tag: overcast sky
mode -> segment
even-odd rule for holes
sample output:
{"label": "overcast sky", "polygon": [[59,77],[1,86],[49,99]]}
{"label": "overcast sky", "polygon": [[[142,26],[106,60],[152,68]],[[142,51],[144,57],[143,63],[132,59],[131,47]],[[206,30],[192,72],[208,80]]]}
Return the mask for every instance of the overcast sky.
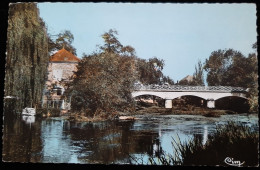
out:
{"label": "overcast sky", "polygon": [[57,34],[64,30],[70,30],[74,37],[73,45],[77,50],[77,55],[80,59],[83,53],[90,54],[95,51],[96,45],[103,44],[102,34],[110,29],[116,29],[118,32],[118,39],[124,45],[130,45],[135,48],[137,56],[144,59],[147,59],[155,56],[165,61],[165,66],[163,71],[166,76],[169,76],[176,82],[186,76],[194,74],[195,66],[200,58],[203,63],[210,55],[214,50],[232,48],[241,52],[246,56],[250,53],[255,51],[252,48],[252,44],[256,42],[256,8],[255,4],[244,3],[236,4],[203,4],[151,3],[37,3],[40,10],[40,15],[46,23],[48,32],[53,35]]}

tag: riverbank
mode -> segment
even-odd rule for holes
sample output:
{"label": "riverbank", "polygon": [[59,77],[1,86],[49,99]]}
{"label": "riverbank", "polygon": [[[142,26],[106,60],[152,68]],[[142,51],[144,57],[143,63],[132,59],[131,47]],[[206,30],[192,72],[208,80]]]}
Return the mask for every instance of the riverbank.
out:
{"label": "riverbank", "polygon": [[190,106],[192,107],[174,108],[165,108],[156,106],[146,107],[142,107],[138,106],[136,111],[135,114],[139,114],[154,113],[162,115],[172,114],[170,115],[187,115],[200,115],[208,117],[218,117],[222,115],[229,114],[236,114],[238,113],[233,111],[227,110],[221,110],[205,108]]}
{"label": "riverbank", "polygon": [[136,115],[198,115],[208,117],[220,117],[221,115],[238,114],[238,113],[233,111],[227,110],[221,110],[205,108],[191,106],[185,107],[179,108],[181,107],[166,108],[153,105],[148,107],[142,106],[137,106],[135,112],[119,112],[111,114],[107,114],[103,112],[99,114],[92,116],[87,116],[83,113],[78,113],[64,110],[54,109],[42,109],[38,111],[38,115],[39,115],[44,118],[49,117],[57,117],[62,116],[71,121],[86,122],[92,122],[110,120],[137,120]]}
{"label": "riverbank", "polygon": [[[67,120],[64,115],[57,117],[36,118],[32,123],[19,117],[15,119],[4,119],[4,127],[3,137],[4,141],[3,150],[3,159],[7,161],[18,162],[33,162],[46,163],[50,162],[55,163],[62,163],[91,164],[95,163],[110,164],[130,164],[127,160],[128,155],[135,156],[139,156],[138,159],[144,155],[145,158],[150,155],[161,154],[161,153],[172,154],[172,138],[177,139],[177,134],[180,138],[181,143],[188,141],[193,135],[200,136],[204,144],[209,138],[207,137],[215,132],[217,125],[225,125],[229,120],[240,122],[249,126],[251,130],[258,132],[258,114],[253,114],[223,115],[218,118],[208,117],[197,115],[159,115],[146,113],[148,114],[133,115],[139,119],[135,121],[127,121],[121,120],[117,121],[81,122]],[[146,158],[142,164],[146,164],[147,160]]]}
{"label": "riverbank", "polygon": [[[172,149],[174,153],[178,153],[178,155],[175,155],[163,153],[159,155],[153,156],[149,156],[147,164],[154,165],[167,165],[196,166],[200,166],[204,165],[213,166],[219,165],[220,166],[228,166],[228,165],[240,167],[243,166],[259,166],[258,157],[258,149],[259,133],[253,130],[248,126],[241,123],[235,122],[229,122],[226,124],[221,126],[217,126],[216,131],[208,136],[208,140],[204,143],[202,138],[195,134],[191,141],[179,143],[180,139],[172,139],[173,148]],[[132,161],[138,164],[140,160],[133,157]],[[233,161],[233,159],[237,160],[239,161]]]}
{"label": "riverbank", "polygon": [[172,109],[164,108],[156,106],[151,106],[153,107],[138,107],[135,112],[119,112],[115,114],[110,115],[103,113],[96,115],[92,117],[88,116],[83,115],[85,114],[75,113],[71,113],[68,117],[69,120],[74,121],[85,122],[83,121],[90,122],[98,121],[113,120],[135,120],[139,119],[135,116],[144,115],[194,115],[198,115],[206,117],[219,117],[222,115],[226,115],[237,114],[239,113],[228,110],[220,110],[204,108],[195,108],[192,110],[185,109],[181,109],[177,110],[178,109]]}

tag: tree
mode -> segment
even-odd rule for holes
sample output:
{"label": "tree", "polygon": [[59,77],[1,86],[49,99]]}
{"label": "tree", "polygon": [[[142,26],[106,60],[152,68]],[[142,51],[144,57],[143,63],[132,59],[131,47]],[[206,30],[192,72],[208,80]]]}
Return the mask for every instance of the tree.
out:
{"label": "tree", "polygon": [[109,31],[104,33],[102,36],[102,37],[104,40],[104,45],[99,48],[102,50],[104,51],[102,52],[108,53],[106,52],[110,53],[111,52],[119,54],[121,52],[122,52],[123,45],[119,42],[116,36],[117,34],[118,36],[118,32],[116,30],[110,29]]}
{"label": "tree", "polygon": [[204,68],[200,60],[199,60],[197,65],[195,65],[195,71],[193,75],[194,76],[190,76],[191,80],[188,81],[187,79],[183,79],[178,82],[178,85],[182,85],[195,86],[204,86],[204,78],[203,71],[204,73]]}
{"label": "tree", "polygon": [[[250,65],[247,67],[250,67],[252,70],[251,74],[248,75],[252,81],[250,82],[249,87],[249,95],[248,95],[250,107],[250,111],[253,112],[257,112],[259,111],[258,100],[258,92],[259,94],[258,86],[259,88],[258,81],[258,59],[256,53],[257,52],[250,54],[249,53],[248,57]],[[254,43],[252,47],[256,50],[257,48],[257,43]]]}
{"label": "tree", "polygon": [[168,76],[163,76],[163,80],[162,78],[163,82],[163,84],[169,83],[167,84],[171,85],[174,85],[174,81]]}
{"label": "tree", "polygon": [[182,85],[191,86],[193,85],[192,81],[189,81],[185,79],[184,80],[180,80],[178,83],[178,85]]}
{"label": "tree", "polygon": [[206,60],[204,68],[207,73],[207,79],[208,85],[213,86],[234,86],[247,87],[248,83],[251,81],[247,79],[247,73],[251,71],[247,68],[248,64],[248,59],[239,52],[232,49],[227,49],[229,50],[220,50],[212,52],[210,57]]}
{"label": "tree", "polygon": [[199,59],[198,64],[199,65],[195,66],[195,73],[193,74],[193,78],[192,85],[200,86],[204,86],[204,77],[203,70],[204,72],[203,66],[200,60]]}
{"label": "tree", "polygon": [[164,60],[160,59],[156,58],[158,57],[154,57],[147,60],[142,59],[138,58],[137,59],[136,63],[137,67],[137,71],[139,76],[139,81],[144,84],[161,84],[165,83],[174,84],[173,80],[168,76],[165,76],[162,72],[164,65]]}
{"label": "tree", "polygon": [[100,113],[107,113],[106,115],[112,115],[119,111],[126,111],[134,108],[134,102],[131,94],[134,87],[134,83],[141,80],[142,83],[152,84],[156,84],[167,81],[172,84],[175,83],[169,77],[165,77],[162,72],[164,65],[164,61],[154,57],[148,60],[141,59],[136,57],[134,48],[130,46],[123,46],[118,39],[116,30],[110,30],[101,35],[105,43],[97,49],[92,55],[84,55],[77,67],[73,81],[68,84],[67,97],[71,96],[71,104],[72,110],[87,114],[88,115],[93,116]]}
{"label": "tree", "polygon": [[60,49],[64,48],[68,51],[75,55],[76,55],[76,49],[72,46],[73,40],[74,42],[74,37],[72,33],[68,30],[64,30],[64,31],[58,34],[56,39],[54,40],[51,39],[52,35],[49,35],[49,52],[56,50],[60,50]]}
{"label": "tree", "polygon": [[100,53],[94,53],[91,55],[85,55],[79,63],[77,67],[78,71],[75,73],[75,77],[70,85],[68,90],[69,94],[74,94],[74,98],[72,95],[72,109],[88,114],[92,116],[103,112],[108,114],[112,114],[118,111],[124,111],[131,107],[133,103],[133,100],[131,96],[131,93],[133,89],[133,85],[136,79],[135,62],[135,56],[129,54],[134,54],[134,49],[127,46],[122,46],[115,35],[116,32],[110,30],[102,36],[104,40],[105,44],[100,47]]}
{"label": "tree", "polygon": [[[233,86],[240,87],[249,88],[248,99],[249,97],[250,110],[258,112],[258,64],[257,57],[256,53],[249,54],[247,58],[239,52],[232,49],[227,50],[220,50],[212,52],[210,57],[206,60],[204,68],[207,73],[207,79],[208,85],[213,86]],[[256,49],[257,47],[256,43],[252,44],[253,49]]]}

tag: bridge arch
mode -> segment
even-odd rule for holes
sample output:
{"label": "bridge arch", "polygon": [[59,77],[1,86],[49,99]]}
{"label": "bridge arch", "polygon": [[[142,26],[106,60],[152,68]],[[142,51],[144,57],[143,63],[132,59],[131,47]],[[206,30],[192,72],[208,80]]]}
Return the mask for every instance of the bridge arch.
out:
{"label": "bridge arch", "polygon": [[132,96],[133,98],[144,95],[148,95],[155,96],[159,97],[163,99],[169,99],[174,100],[172,99],[178,98],[184,96],[192,96],[199,97],[205,100],[207,100],[209,95],[205,93],[191,92],[168,92],[152,91],[134,91],[132,94]]}
{"label": "bridge arch", "polygon": [[[155,96],[165,100],[165,107],[167,108],[171,108],[172,106],[172,101],[175,99],[183,97],[195,97],[203,100],[203,104],[204,106],[207,100],[206,95],[202,93],[203,94],[198,94],[194,93],[190,94],[183,92],[185,93],[176,93],[170,92],[166,93],[150,92],[136,92],[132,94],[132,97],[135,98],[142,96]],[[199,102],[201,102],[200,100]]]}
{"label": "bridge arch", "polygon": [[215,100],[219,100],[223,98],[229,97],[240,98],[248,100],[248,98],[244,95],[238,95],[234,94],[230,93],[232,94],[227,94],[223,96],[217,97],[216,96]]}
{"label": "bridge arch", "polygon": [[236,112],[245,113],[249,111],[250,107],[249,101],[248,99],[244,97],[234,96],[228,96],[226,97],[220,98],[215,101],[215,108],[220,109],[227,110],[231,110]]}
{"label": "bridge arch", "polygon": [[154,96],[159,97],[163,99],[166,99],[163,97],[165,96],[159,93],[144,92],[135,92],[133,93],[132,94],[133,99],[134,98],[142,96]]}
{"label": "bridge arch", "polygon": [[133,98],[135,98],[143,96],[153,96],[158,97],[164,99],[163,96],[155,94],[146,93],[142,93],[138,94],[134,93],[136,94],[132,95]]}
{"label": "bridge arch", "polygon": [[140,95],[133,97],[136,103],[141,105],[144,106],[148,106],[150,105],[151,107],[151,104],[154,105],[160,106],[164,106],[165,102],[165,99],[161,98],[160,96],[147,94],[142,94],[144,95]]}
{"label": "bridge arch", "polygon": [[173,98],[172,100],[183,97],[195,97],[200,98],[204,100],[208,100],[207,99],[204,95],[196,94],[180,94],[182,95],[178,95],[178,96]]}
{"label": "bridge arch", "polygon": [[176,101],[177,103],[180,102],[185,105],[192,105],[198,107],[206,107],[207,105],[207,100],[204,98],[194,95],[185,95],[178,97],[182,100],[178,101],[177,98],[175,98],[171,101],[173,101],[173,105],[175,105]]}

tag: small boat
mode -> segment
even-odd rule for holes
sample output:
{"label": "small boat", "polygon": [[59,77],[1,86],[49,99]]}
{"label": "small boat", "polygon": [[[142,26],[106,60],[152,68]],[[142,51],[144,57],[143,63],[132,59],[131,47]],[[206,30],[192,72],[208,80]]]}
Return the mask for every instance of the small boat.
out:
{"label": "small boat", "polygon": [[119,119],[122,120],[137,120],[138,118],[131,116],[119,116]]}
{"label": "small boat", "polygon": [[35,116],[23,115],[22,117],[23,121],[27,122],[25,123],[27,124],[31,124],[35,122]]}
{"label": "small boat", "polygon": [[20,99],[18,97],[14,96],[5,96],[4,99]]}
{"label": "small boat", "polygon": [[35,116],[36,112],[34,108],[24,108],[22,112],[22,115]]}

